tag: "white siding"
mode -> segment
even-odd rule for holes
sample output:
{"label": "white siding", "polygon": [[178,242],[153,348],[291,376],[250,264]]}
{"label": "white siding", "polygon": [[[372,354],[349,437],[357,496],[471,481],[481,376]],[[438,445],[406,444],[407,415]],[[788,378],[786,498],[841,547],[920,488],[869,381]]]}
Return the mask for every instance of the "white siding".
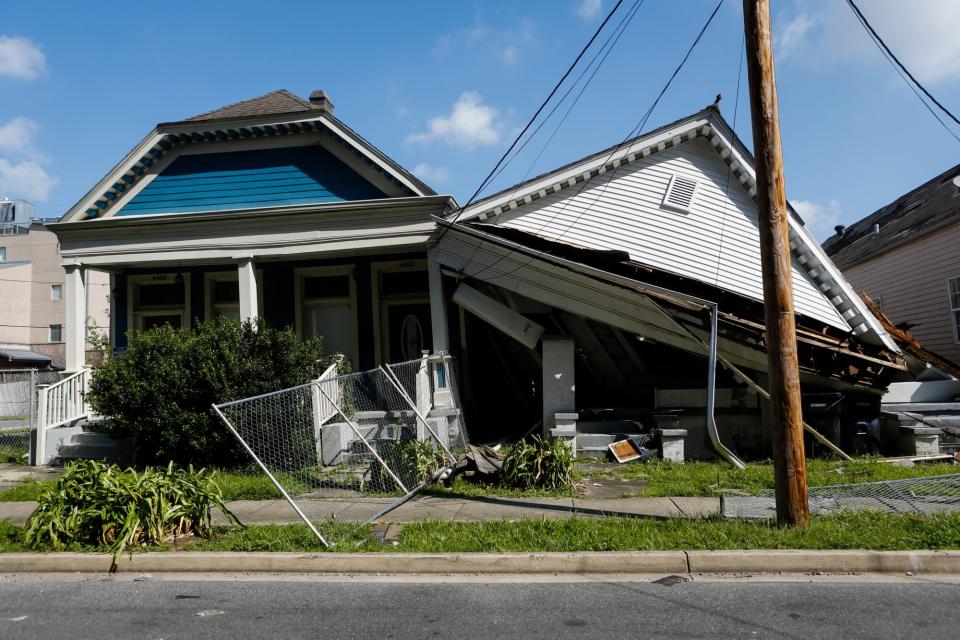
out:
{"label": "white siding", "polygon": [[[635,161],[615,172],[595,177],[584,186],[574,186],[499,216],[498,223],[567,243],[595,249],[616,249],[628,252],[632,259],[655,268],[696,279],[762,302],[762,286],[756,206],[735,176],[728,177],[727,167],[707,142],[699,138]],[[793,271],[795,307],[799,313],[846,330],[849,326],[794,260]],[[660,207],[671,176],[675,173],[697,179],[699,183],[691,211],[687,213]]]}
{"label": "white siding", "polygon": [[867,292],[872,297],[882,297],[882,310],[894,323],[911,322],[917,325],[910,330],[923,346],[955,362],[960,362],[960,346],[956,343],[952,328],[947,286],[948,278],[960,277],[960,224],[954,224],[860,264],[845,269],[844,274],[854,287]]}

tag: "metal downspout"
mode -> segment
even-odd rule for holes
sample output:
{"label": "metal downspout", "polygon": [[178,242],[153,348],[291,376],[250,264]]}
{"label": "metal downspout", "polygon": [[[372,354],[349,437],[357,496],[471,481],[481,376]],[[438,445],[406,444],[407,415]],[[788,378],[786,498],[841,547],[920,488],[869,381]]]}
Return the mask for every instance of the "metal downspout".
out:
{"label": "metal downspout", "polygon": [[746,465],[732,452],[721,443],[719,436],[714,414],[717,355],[718,325],[718,307],[716,303],[710,303],[711,325],[708,362],[708,378],[706,414],[707,420],[707,430],[713,446],[722,457],[739,469],[745,469]]}

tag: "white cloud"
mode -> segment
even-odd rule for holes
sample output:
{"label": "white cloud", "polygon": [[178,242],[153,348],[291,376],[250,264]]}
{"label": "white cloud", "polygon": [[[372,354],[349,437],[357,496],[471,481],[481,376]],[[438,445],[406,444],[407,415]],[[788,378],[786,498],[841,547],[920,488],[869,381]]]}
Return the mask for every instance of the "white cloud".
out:
{"label": "white cloud", "polygon": [[501,57],[505,63],[510,64],[515,63],[518,55],[518,48],[512,45],[509,45],[501,51]]}
{"label": "white cloud", "polygon": [[[936,83],[960,78],[960,0],[874,0],[861,8],[868,21],[905,65],[923,82]],[[804,0],[797,3],[800,8],[799,15],[785,22],[780,38],[784,38],[788,27],[796,23],[790,49],[804,52],[802,59],[808,63],[822,63],[853,62],[859,64],[888,65],[845,2],[830,0]],[[803,21],[797,23],[797,19],[814,21],[803,30],[795,28],[805,25]]]}
{"label": "white cloud", "polygon": [[581,0],[575,10],[576,15],[582,20],[587,22],[592,21],[598,17],[602,11],[603,5],[602,0]]}
{"label": "white cloud", "polygon": [[12,37],[0,35],[0,76],[6,76],[27,79],[32,79],[46,72],[46,60],[44,55],[37,45],[27,38],[18,36]]}
{"label": "white cloud", "polygon": [[34,146],[34,139],[39,130],[39,125],[34,121],[23,116],[14,118],[5,124],[0,125],[0,152],[31,156],[38,155]]}
{"label": "white cloud", "polygon": [[449,178],[449,172],[448,168],[441,166],[434,166],[424,162],[417,165],[413,170],[414,175],[427,182],[443,183]]}
{"label": "white cloud", "polygon": [[482,97],[475,91],[463,93],[454,104],[449,115],[435,117],[430,120],[426,131],[409,135],[406,140],[409,143],[426,143],[441,141],[451,145],[467,147],[494,145],[500,143],[503,126],[497,109],[483,103]]}
{"label": "white cloud", "polygon": [[835,233],[834,228],[839,222],[842,215],[841,207],[838,201],[832,199],[825,205],[803,200],[792,200],[790,203],[803,220],[806,227],[820,243]]}
{"label": "white cloud", "polygon": [[539,29],[537,23],[528,18],[523,18],[506,26],[492,26],[478,19],[470,28],[459,29],[453,33],[439,35],[434,42],[433,54],[437,56],[446,56],[455,51],[460,54],[467,52],[474,56],[479,49],[506,64],[511,65],[519,61],[521,53],[534,47],[538,44]]}
{"label": "white cloud", "polygon": [[57,182],[56,178],[49,175],[43,165],[47,162],[46,157],[36,148],[35,139],[40,129],[37,123],[27,117],[16,117],[0,126],[0,152],[6,157],[0,157],[0,195],[7,197],[21,197],[33,200],[43,201],[47,199],[50,190]]}
{"label": "white cloud", "polygon": [[817,19],[804,13],[801,13],[782,26],[776,38],[777,55],[784,60],[804,38],[811,28],[817,24]]}
{"label": "white cloud", "polygon": [[57,179],[49,175],[39,163],[33,160],[27,160],[16,162],[0,157],[0,192],[6,197],[20,197],[30,200],[42,201],[46,200],[52,187],[57,183]]}

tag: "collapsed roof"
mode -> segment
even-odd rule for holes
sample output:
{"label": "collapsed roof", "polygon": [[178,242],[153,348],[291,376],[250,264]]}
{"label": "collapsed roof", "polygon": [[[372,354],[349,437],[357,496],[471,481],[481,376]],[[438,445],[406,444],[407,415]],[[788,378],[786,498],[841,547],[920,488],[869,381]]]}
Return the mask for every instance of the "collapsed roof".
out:
{"label": "collapsed roof", "polygon": [[[443,221],[437,249],[441,263],[460,277],[487,282],[525,296],[690,351],[702,353],[706,329],[703,317],[704,301],[717,302],[721,319],[719,350],[728,361],[762,372],[766,367],[755,179],[751,156],[715,108],[708,109],[495,194]],[[790,232],[801,370],[808,382],[880,390],[905,366],[897,345],[819,247],[796,214],[791,211]]]}

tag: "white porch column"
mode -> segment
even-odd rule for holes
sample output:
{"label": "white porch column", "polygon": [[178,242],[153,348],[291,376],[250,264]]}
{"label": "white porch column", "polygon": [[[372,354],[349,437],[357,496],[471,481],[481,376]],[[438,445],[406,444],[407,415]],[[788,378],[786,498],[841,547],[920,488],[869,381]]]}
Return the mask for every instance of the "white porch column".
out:
{"label": "white porch column", "polygon": [[73,372],[78,371],[85,367],[87,301],[85,282],[86,277],[85,268],[79,263],[63,265],[66,271],[65,290],[65,324],[63,328],[65,345],[65,367],[67,371]]}
{"label": "white porch column", "polygon": [[434,353],[449,352],[449,335],[445,300],[443,294],[442,277],[436,246],[428,250],[428,271],[433,349]]}
{"label": "white porch column", "polygon": [[543,433],[549,436],[551,429],[556,428],[556,414],[575,413],[575,341],[565,337],[543,337],[542,342],[542,362],[543,384],[542,389],[543,411]]}
{"label": "white porch column", "polygon": [[252,256],[238,257],[239,310],[241,321],[255,321],[259,315],[257,290],[256,273]]}

